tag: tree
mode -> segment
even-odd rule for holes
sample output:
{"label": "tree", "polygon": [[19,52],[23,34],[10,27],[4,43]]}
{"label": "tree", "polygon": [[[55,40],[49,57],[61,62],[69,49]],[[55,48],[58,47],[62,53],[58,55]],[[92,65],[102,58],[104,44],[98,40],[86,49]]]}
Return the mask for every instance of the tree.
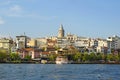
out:
{"label": "tree", "polygon": [[31,56],[30,55],[26,55],[24,59],[28,61],[32,60],[31,59]]}
{"label": "tree", "polygon": [[73,60],[76,61],[81,60],[81,53],[77,52],[79,53],[77,53],[73,56]]}
{"label": "tree", "polygon": [[112,59],[112,54],[108,54],[107,57],[107,61],[111,61]]}
{"label": "tree", "polygon": [[55,61],[57,56],[58,55],[52,54],[48,56],[48,59],[51,61]]}
{"label": "tree", "polygon": [[114,55],[114,57],[115,61],[119,61],[119,55]]}
{"label": "tree", "polygon": [[68,57],[68,60],[73,60],[73,58],[74,54],[67,54],[64,56]]}
{"label": "tree", "polygon": [[7,52],[5,51],[0,51],[0,62],[2,62],[6,61],[7,57]]}
{"label": "tree", "polygon": [[82,61],[85,62],[85,61],[89,61],[89,57],[88,53],[84,53],[84,55],[82,57]]}
{"label": "tree", "polygon": [[20,56],[16,53],[10,53],[10,60],[12,61],[16,61],[20,60]]}
{"label": "tree", "polygon": [[119,55],[109,54],[107,56],[107,60],[110,61],[119,61]]}
{"label": "tree", "polygon": [[118,54],[119,60],[120,62],[120,53]]}
{"label": "tree", "polygon": [[89,58],[90,61],[95,61],[97,59],[95,53],[90,53]]}
{"label": "tree", "polygon": [[103,54],[101,53],[97,53],[96,58],[98,60],[102,60],[103,58],[102,59]]}

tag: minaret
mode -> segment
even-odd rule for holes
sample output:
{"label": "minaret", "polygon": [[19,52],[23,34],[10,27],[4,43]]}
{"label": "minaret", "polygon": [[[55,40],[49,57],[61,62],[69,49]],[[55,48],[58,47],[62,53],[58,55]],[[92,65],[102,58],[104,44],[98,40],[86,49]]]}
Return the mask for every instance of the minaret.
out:
{"label": "minaret", "polygon": [[64,36],[64,32],[63,25],[61,23],[58,33],[58,38],[63,38]]}

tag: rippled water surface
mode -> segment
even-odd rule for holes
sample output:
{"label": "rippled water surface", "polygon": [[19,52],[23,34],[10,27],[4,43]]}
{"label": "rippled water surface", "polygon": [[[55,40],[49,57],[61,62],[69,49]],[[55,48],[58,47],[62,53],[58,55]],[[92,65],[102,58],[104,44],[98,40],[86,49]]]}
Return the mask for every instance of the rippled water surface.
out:
{"label": "rippled water surface", "polygon": [[62,65],[50,64],[0,64],[0,80],[120,80],[120,65],[114,65],[98,64],[66,64]]}

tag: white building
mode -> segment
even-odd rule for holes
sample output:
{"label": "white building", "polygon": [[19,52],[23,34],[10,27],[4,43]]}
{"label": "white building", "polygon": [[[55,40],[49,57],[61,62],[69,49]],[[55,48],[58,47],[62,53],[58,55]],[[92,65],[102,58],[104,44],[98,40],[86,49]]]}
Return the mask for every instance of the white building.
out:
{"label": "white building", "polygon": [[97,52],[107,53],[108,47],[108,45],[107,40],[103,39],[97,39],[98,43],[97,50]]}
{"label": "white building", "polygon": [[90,46],[90,42],[89,38],[82,37],[78,37],[74,44],[75,46],[80,47],[84,47],[88,48]]}
{"label": "white building", "polygon": [[5,38],[1,38],[0,41],[0,48],[8,50],[8,51],[12,49],[11,48],[13,47],[13,40],[11,39]]}
{"label": "white building", "polygon": [[75,41],[79,38],[75,35],[70,33],[68,33],[66,37],[67,39],[67,40],[71,41]]}
{"label": "white building", "polygon": [[69,41],[65,38],[58,38],[57,41],[57,46],[63,48],[67,47],[67,46],[71,45]]}
{"label": "white building", "polygon": [[27,47],[27,43],[30,39],[30,38],[24,35],[20,35],[22,36],[16,36],[16,42],[17,46],[15,47],[18,49],[26,48]]}
{"label": "white building", "polygon": [[115,35],[112,37],[108,37],[107,39],[108,43],[108,47],[112,49],[120,49],[120,37],[119,37]]}

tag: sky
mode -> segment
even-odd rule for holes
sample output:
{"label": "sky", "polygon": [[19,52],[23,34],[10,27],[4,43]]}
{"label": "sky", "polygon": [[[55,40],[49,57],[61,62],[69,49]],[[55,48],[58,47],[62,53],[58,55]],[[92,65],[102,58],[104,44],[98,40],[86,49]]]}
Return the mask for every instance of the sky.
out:
{"label": "sky", "polygon": [[59,27],[62,23],[66,34],[69,33],[74,34],[80,36],[97,38],[96,37],[106,38],[110,36],[116,35],[120,36],[120,0],[0,0],[0,36],[10,36],[14,37],[19,35],[23,35],[25,33],[27,36],[35,38],[36,37],[56,36],[57,36]]}

